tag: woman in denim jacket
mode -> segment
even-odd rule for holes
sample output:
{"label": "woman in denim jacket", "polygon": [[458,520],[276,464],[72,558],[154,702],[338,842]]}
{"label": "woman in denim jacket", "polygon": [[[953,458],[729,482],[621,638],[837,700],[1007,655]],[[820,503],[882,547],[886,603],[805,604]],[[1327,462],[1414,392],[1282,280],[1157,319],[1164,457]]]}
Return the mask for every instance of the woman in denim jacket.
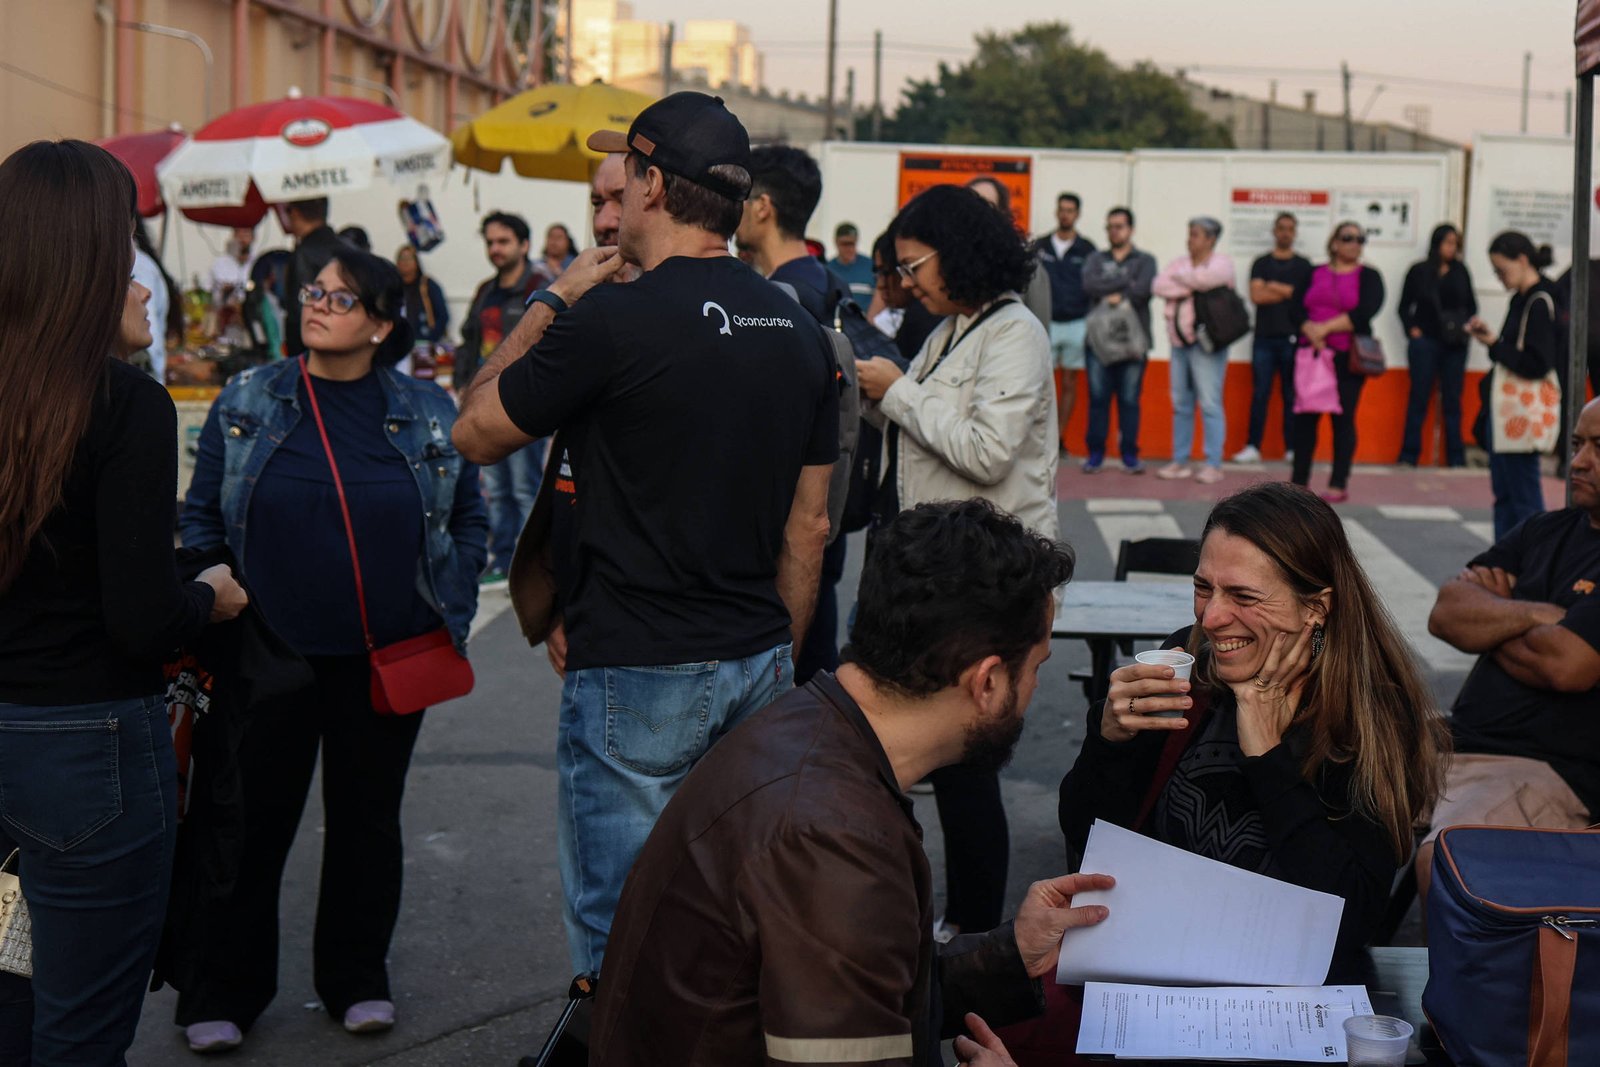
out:
{"label": "woman in denim jacket", "polygon": [[456,409],[442,388],[395,373],[391,366],[410,349],[400,276],[387,260],[344,249],[298,295],[307,354],[240,374],[221,392],[202,431],[195,472],[180,526],[185,546],[203,548],[227,543],[267,620],[311,663],[315,687],[252,722],[240,755],[246,802],[246,846],[234,896],[221,905],[202,980],[180,998],[176,1017],[196,1052],[234,1047],[276,993],[278,887],[321,747],[326,830],[314,950],[314,984],[330,1015],[354,1033],[387,1030],[395,1020],[385,961],[400,902],[402,855],[399,815],[408,764],[423,715],[379,715],[369,699],[369,670],[351,559],[338,496],[307,393],[313,387],[344,487],[359,554],[373,641],[379,647],[445,626],[463,652],[486,554],[487,522],[475,466],[461,458],[449,440]]}

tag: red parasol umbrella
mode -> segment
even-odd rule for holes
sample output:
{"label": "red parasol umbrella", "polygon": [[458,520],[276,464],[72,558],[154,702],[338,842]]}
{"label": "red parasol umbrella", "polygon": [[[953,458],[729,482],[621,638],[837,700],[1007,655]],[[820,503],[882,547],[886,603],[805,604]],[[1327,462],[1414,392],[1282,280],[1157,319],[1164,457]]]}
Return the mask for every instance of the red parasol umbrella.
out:
{"label": "red parasol umbrella", "polygon": [[137,186],[138,212],[141,217],[149,218],[163,213],[165,208],[156,174],[156,166],[174,152],[187,138],[181,127],[176,124],[164,130],[117,136],[96,142],[124,163],[132,173]]}

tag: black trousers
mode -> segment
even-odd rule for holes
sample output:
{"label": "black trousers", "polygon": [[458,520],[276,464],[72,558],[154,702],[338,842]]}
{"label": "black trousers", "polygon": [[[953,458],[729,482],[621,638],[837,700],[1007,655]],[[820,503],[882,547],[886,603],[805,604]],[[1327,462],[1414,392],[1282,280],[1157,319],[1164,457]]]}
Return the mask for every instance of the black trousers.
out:
{"label": "black trousers", "polygon": [[979,771],[960,764],[936,770],[930,776],[945,842],[946,898],[945,922],[958,926],[963,933],[979,933],[1001,924],[1009,865],[1009,836],[1007,819],[1002,800],[998,771]]}
{"label": "black trousers", "polygon": [[834,672],[839,668],[837,586],[844,574],[847,551],[847,537],[842,534],[825,548],[821,562],[818,593],[813,618],[802,644],[799,657],[795,663],[795,686],[804,686],[818,670]]}
{"label": "black trousers", "polygon": [[[1337,353],[1335,367],[1342,414],[1332,415],[1334,456],[1329,485],[1333,490],[1343,490],[1347,486],[1357,442],[1356,421],[1359,398],[1368,377],[1350,372],[1347,367],[1347,358],[1344,353]],[[1292,481],[1301,486],[1309,485],[1312,460],[1317,444],[1322,414],[1295,414],[1294,419],[1294,457]]]}
{"label": "black trousers", "polygon": [[259,714],[251,724],[241,750],[245,813],[245,847],[235,891],[207,924],[219,934],[207,953],[203,979],[179,997],[175,1021],[181,1026],[209,1020],[228,1020],[246,1030],[267,1007],[277,992],[280,884],[321,750],[325,820],[322,867],[313,946],[314,986],[332,1018],[339,1019],[354,1002],[392,999],[385,960],[400,907],[403,852],[399,813],[410,759],[423,714],[394,716],[375,713],[369,697],[369,666],[365,656],[309,657],[317,681],[312,689]]}

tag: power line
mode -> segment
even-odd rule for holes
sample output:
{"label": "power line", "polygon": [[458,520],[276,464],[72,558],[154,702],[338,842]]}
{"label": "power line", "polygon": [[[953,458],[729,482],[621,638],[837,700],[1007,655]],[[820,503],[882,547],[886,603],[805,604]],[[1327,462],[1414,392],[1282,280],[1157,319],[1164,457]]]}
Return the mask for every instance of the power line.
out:
{"label": "power line", "polygon": [[103,109],[138,118],[148,123],[164,127],[171,124],[169,120],[147,114],[135,109],[108,104],[100,98],[69,87],[4,61],[0,61],[0,69],[45,87],[94,105]]}

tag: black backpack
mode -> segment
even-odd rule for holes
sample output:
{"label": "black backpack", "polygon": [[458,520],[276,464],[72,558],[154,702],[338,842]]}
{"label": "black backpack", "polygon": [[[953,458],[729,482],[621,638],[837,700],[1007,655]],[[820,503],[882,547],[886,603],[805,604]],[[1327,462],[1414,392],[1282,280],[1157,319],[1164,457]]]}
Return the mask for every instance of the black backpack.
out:
{"label": "black backpack", "polygon": [[1251,321],[1245,303],[1236,290],[1228,286],[1221,286],[1212,289],[1193,293],[1191,297],[1194,306],[1196,327],[1194,340],[1209,352],[1226,347],[1251,331]]}

